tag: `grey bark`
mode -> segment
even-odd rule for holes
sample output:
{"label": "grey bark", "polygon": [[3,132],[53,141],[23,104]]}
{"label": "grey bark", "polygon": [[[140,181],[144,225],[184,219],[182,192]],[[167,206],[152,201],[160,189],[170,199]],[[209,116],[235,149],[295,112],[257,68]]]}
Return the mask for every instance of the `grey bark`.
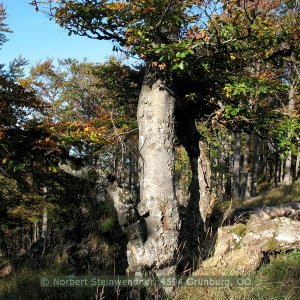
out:
{"label": "grey bark", "polygon": [[256,195],[257,188],[257,184],[259,165],[259,139],[257,135],[255,133],[253,139],[254,140],[253,151],[252,160],[252,164],[251,191],[251,197],[255,197]]}
{"label": "grey bark", "polygon": [[[41,237],[45,239],[47,235],[48,216],[48,213],[47,208],[44,208],[42,222],[42,226]],[[45,200],[47,196],[47,187],[44,187],[43,189],[44,197]]]}
{"label": "grey bark", "polygon": [[288,155],[285,161],[284,175],[283,182],[284,185],[288,185],[292,184],[292,154],[290,150],[288,154]]}
{"label": "grey bark", "polygon": [[132,155],[131,151],[129,151],[128,160],[128,187],[130,192],[132,193],[133,191],[133,162]]}
{"label": "grey bark", "polygon": [[140,271],[144,268],[150,268],[157,274],[165,274],[175,272],[176,258],[176,252],[178,249],[180,222],[177,203],[175,195],[174,176],[174,164],[175,160],[174,141],[175,137],[174,128],[174,113],[175,99],[164,81],[160,79],[156,79],[151,72],[145,77],[144,82],[140,95],[138,109],[139,141],[139,167],[140,201],[138,208],[139,214],[144,217],[146,225],[147,238],[144,244],[138,248],[133,245],[129,245],[127,253],[129,262],[129,270],[134,273]]}
{"label": "grey bark", "polygon": [[198,161],[198,169],[200,197],[200,203],[199,205],[200,213],[203,223],[204,221],[205,224],[208,211],[211,201],[211,165],[210,161],[209,148],[208,144],[204,141],[203,140],[199,142],[199,147],[200,153]]}
{"label": "grey bark", "polygon": [[252,169],[251,162],[251,135],[247,134],[246,135],[246,145],[244,155],[242,173],[242,178],[241,182],[242,182],[240,189],[240,198],[245,199],[247,199],[251,197],[251,173]]}
{"label": "grey bark", "polygon": [[[284,185],[288,185],[292,184],[293,180],[292,171],[292,154],[290,150],[286,159],[285,164],[284,174],[283,183]],[[292,115],[295,108],[295,99],[294,99],[296,91],[297,84],[296,81],[293,81],[290,87],[289,96],[288,110],[290,115]]]}
{"label": "grey bark", "polygon": [[176,264],[176,256],[178,248],[180,222],[174,186],[174,163],[175,159],[174,142],[174,111],[175,99],[162,80],[146,77],[140,96],[138,110],[140,166],[139,172],[140,190],[140,201],[137,208],[129,192],[119,187],[115,180],[111,180],[102,170],[88,166],[76,166],[69,162],[60,163],[61,169],[70,174],[82,179],[95,182],[104,186],[112,199],[118,215],[118,220],[122,230],[128,234],[127,258],[129,274],[137,274],[146,269],[150,269],[158,275],[174,273]]}
{"label": "grey bark", "polygon": [[33,225],[33,242],[36,242],[39,238],[40,236],[38,223],[36,220]]}
{"label": "grey bark", "polygon": [[228,171],[230,168],[231,161],[230,154],[227,154],[226,158],[225,159],[225,163],[227,171],[226,174],[225,192],[225,199],[230,199],[232,196],[232,184],[231,175],[228,175],[229,172]]}
{"label": "grey bark", "polygon": [[47,234],[47,230],[48,218],[48,213],[46,208],[45,208],[43,213],[42,224],[42,229],[41,236],[42,238],[46,238]]}
{"label": "grey bark", "polygon": [[[295,179],[296,181],[299,177],[299,172],[300,160],[300,156],[298,153],[296,157],[295,170]],[[299,153],[299,150],[298,151]]]}
{"label": "grey bark", "polygon": [[284,171],[285,167],[285,161],[281,160],[280,161],[280,183],[282,184],[284,180],[284,175],[285,175]]}
{"label": "grey bark", "polygon": [[239,199],[240,197],[240,171],[241,165],[240,167],[241,161],[241,136],[240,132],[234,132],[234,142],[233,165],[233,195],[235,199]]}

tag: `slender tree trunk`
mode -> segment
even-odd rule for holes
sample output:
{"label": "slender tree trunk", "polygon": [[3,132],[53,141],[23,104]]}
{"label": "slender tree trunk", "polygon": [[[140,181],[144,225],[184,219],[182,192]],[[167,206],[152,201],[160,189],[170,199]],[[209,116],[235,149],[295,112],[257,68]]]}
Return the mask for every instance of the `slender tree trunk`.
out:
{"label": "slender tree trunk", "polygon": [[257,179],[258,175],[258,170],[259,148],[259,141],[257,135],[253,135],[253,152],[252,149],[251,136],[247,134],[246,143],[246,150],[244,156],[244,166],[243,170],[244,174],[244,180],[242,180],[244,183],[244,191],[242,195],[243,198],[245,199],[256,196]]}
{"label": "slender tree trunk", "polygon": [[207,142],[203,141],[203,140],[199,142],[199,147],[200,153],[198,161],[199,182],[200,196],[200,205],[199,203],[200,214],[203,222],[205,223],[209,206],[211,202],[211,167],[209,151],[209,147],[207,143]]}
{"label": "slender tree trunk", "polygon": [[[278,153],[275,153],[273,159],[270,159],[270,171],[269,182],[270,182],[274,179],[275,184],[276,186],[281,183],[281,161],[279,156]],[[274,173],[273,170],[274,169]],[[274,168],[273,167],[274,165]]]}
{"label": "slender tree trunk", "polygon": [[251,188],[251,197],[255,197],[256,196],[257,188],[258,173],[259,167],[259,139],[257,135],[255,133],[253,140],[254,140],[252,162],[252,169]]}
{"label": "slender tree trunk", "polygon": [[251,197],[251,181],[252,177],[251,174],[252,170],[251,161],[251,135],[247,134],[246,135],[246,149],[244,155],[243,163],[242,180],[242,187],[241,191],[240,196],[243,199],[247,199]]}
{"label": "slender tree trunk", "polygon": [[265,144],[263,142],[262,144],[258,146],[261,146],[260,160],[261,162],[258,169],[258,172],[260,172],[260,176],[265,180],[267,179],[268,175],[268,159],[267,148]]}
{"label": "slender tree trunk", "polygon": [[232,195],[232,184],[231,175],[228,175],[229,173],[231,163],[231,159],[229,154],[227,154],[227,156],[225,160],[226,170],[226,175],[225,192],[225,199],[231,199]]}
{"label": "slender tree trunk", "polygon": [[288,154],[288,155],[285,161],[284,173],[283,182],[284,185],[290,185],[292,182],[292,155],[290,150]]}
{"label": "slender tree trunk", "polygon": [[[299,171],[300,161],[300,157],[299,153],[298,153],[296,157],[295,170],[295,179],[296,181],[299,177]],[[299,148],[298,151],[299,152]]]}
{"label": "slender tree trunk", "polygon": [[[292,171],[292,155],[291,151],[289,151],[285,163],[284,175],[283,179],[283,183],[284,185],[288,185],[292,184],[293,180]],[[296,85],[297,87],[296,81],[293,81],[291,84],[289,93],[289,97],[288,110],[290,115],[292,115],[293,112],[295,107],[295,100],[294,100],[296,89]]]}
{"label": "slender tree trunk", "polygon": [[129,150],[128,161],[128,184],[129,192],[132,193],[133,191],[133,161],[132,154],[131,150]]}
{"label": "slender tree trunk", "polygon": [[239,199],[240,197],[240,173],[241,165],[240,167],[241,161],[241,136],[240,132],[234,132],[234,142],[233,165],[233,195],[235,199]]}
{"label": "slender tree trunk", "polygon": [[285,169],[286,165],[284,164],[287,163],[283,160],[280,160],[280,183],[283,184],[284,180],[285,173]]}
{"label": "slender tree trunk", "polygon": [[43,213],[42,224],[42,228],[41,237],[45,239],[47,235],[48,218],[48,213],[46,208],[45,208]]}
{"label": "slender tree trunk", "polygon": [[[221,199],[223,194],[223,183],[222,172],[218,170],[218,168],[217,167],[214,173],[215,188],[216,196],[217,197]],[[215,160],[215,166],[220,166],[222,163],[221,158],[219,155]]]}
{"label": "slender tree trunk", "polygon": [[[45,207],[43,212],[42,225],[41,237],[45,239],[46,239],[47,234],[48,218],[48,212],[46,207]],[[43,197],[45,200],[46,202],[47,194],[47,187],[44,187],[43,190],[44,195]]]}
{"label": "slender tree trunk", "polygon": [[33,242],[36,242],[39,238],[39,234],[40,236],[39,232],[39,228],[38,223],[36,220],[33,225]]}

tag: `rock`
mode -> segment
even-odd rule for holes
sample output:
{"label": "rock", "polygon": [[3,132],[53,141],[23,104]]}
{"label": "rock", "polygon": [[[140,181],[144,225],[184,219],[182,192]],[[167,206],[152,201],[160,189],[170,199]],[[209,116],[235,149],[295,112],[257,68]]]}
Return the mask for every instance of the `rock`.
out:
{"label": "rock", "polygon": [[294,205],[267,208],[260,210],[256,210],[254,214],[250,217],[246,224],[241,223],[219,228],[217,240],[214,255],[203,262],[200,268],[195,275],[205,274],[232,275],[236,275],[249,274],[257,269],[261,264],[263,257],[269,253],[275,252],[283,252],[294,249],[300,249],[300,221],[297,219],[292,219],[286,216],[292,216],[297,215],[297,211],[299,204]]}
{"label": "rock", "polygon": [[6,263],[0,266],[0,279],[7,276],[11,274],[13,270],[13,267],[11,263]]}

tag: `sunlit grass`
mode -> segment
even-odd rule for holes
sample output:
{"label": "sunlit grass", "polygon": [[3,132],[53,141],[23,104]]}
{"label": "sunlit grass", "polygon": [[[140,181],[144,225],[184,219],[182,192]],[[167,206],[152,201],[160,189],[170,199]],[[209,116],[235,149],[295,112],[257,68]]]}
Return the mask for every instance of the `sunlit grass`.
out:
{"label": "sunlit grass", "polygon": [[300,251],[293,251],[289,253],[279,255],[275,258],[271,258],[270,263],[262,265],[255,275],[255,284],[250,287],[242,287],[244,288],[234,287],[229,288],[227,287],[218,288],[214,287],[186,287],[181,289],[175,297],[176,300],[208,300],[206,299],[220,300],[296,300],[300,299]]}
{"label": "sunlit grass", "polygon": [[300,181],[299,181],[287,186],[283,186],[275,187],[269,190],[265,191],[261,191],[257,197],[250,199],[245,202],[245,205],[254,206],[252,205],[264,207],[265,206],[272,206],[293,202],[299,202],[300,200]]}

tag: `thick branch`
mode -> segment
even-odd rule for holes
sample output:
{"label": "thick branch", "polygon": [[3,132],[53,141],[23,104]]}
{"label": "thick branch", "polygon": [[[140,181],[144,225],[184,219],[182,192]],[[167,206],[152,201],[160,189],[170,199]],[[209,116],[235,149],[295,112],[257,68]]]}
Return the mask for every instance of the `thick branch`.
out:
{"label": "thick branch", "polygon": [[95,167],[91,166],[85,166],[77,165],[70,161],[71,160],[67,160],[59,163],[59,167],[66,173],[78,178],[99,184],[103,185],[111,198],[112,199],[117,213],[119,225],[121,226],[122,231],[126,233],[131,245],[142,245],[145,239],[144,233],[143,222],[137,210],[136,205],[130,192],[125,189],[118,186],[116,180],[114,176],[110,174],[106,174],[101,170]]}
{"label": "thick branch", "polygon": [[90,166],[82,166],[74,164],[71,160],[67,160],[63,162],[59,162],[59,166],[62,170],[68,174],[81,179],[91,182],[96,182],[98,181],[100,177],[105,178],[107,181],[105,173],[97,168]]}

